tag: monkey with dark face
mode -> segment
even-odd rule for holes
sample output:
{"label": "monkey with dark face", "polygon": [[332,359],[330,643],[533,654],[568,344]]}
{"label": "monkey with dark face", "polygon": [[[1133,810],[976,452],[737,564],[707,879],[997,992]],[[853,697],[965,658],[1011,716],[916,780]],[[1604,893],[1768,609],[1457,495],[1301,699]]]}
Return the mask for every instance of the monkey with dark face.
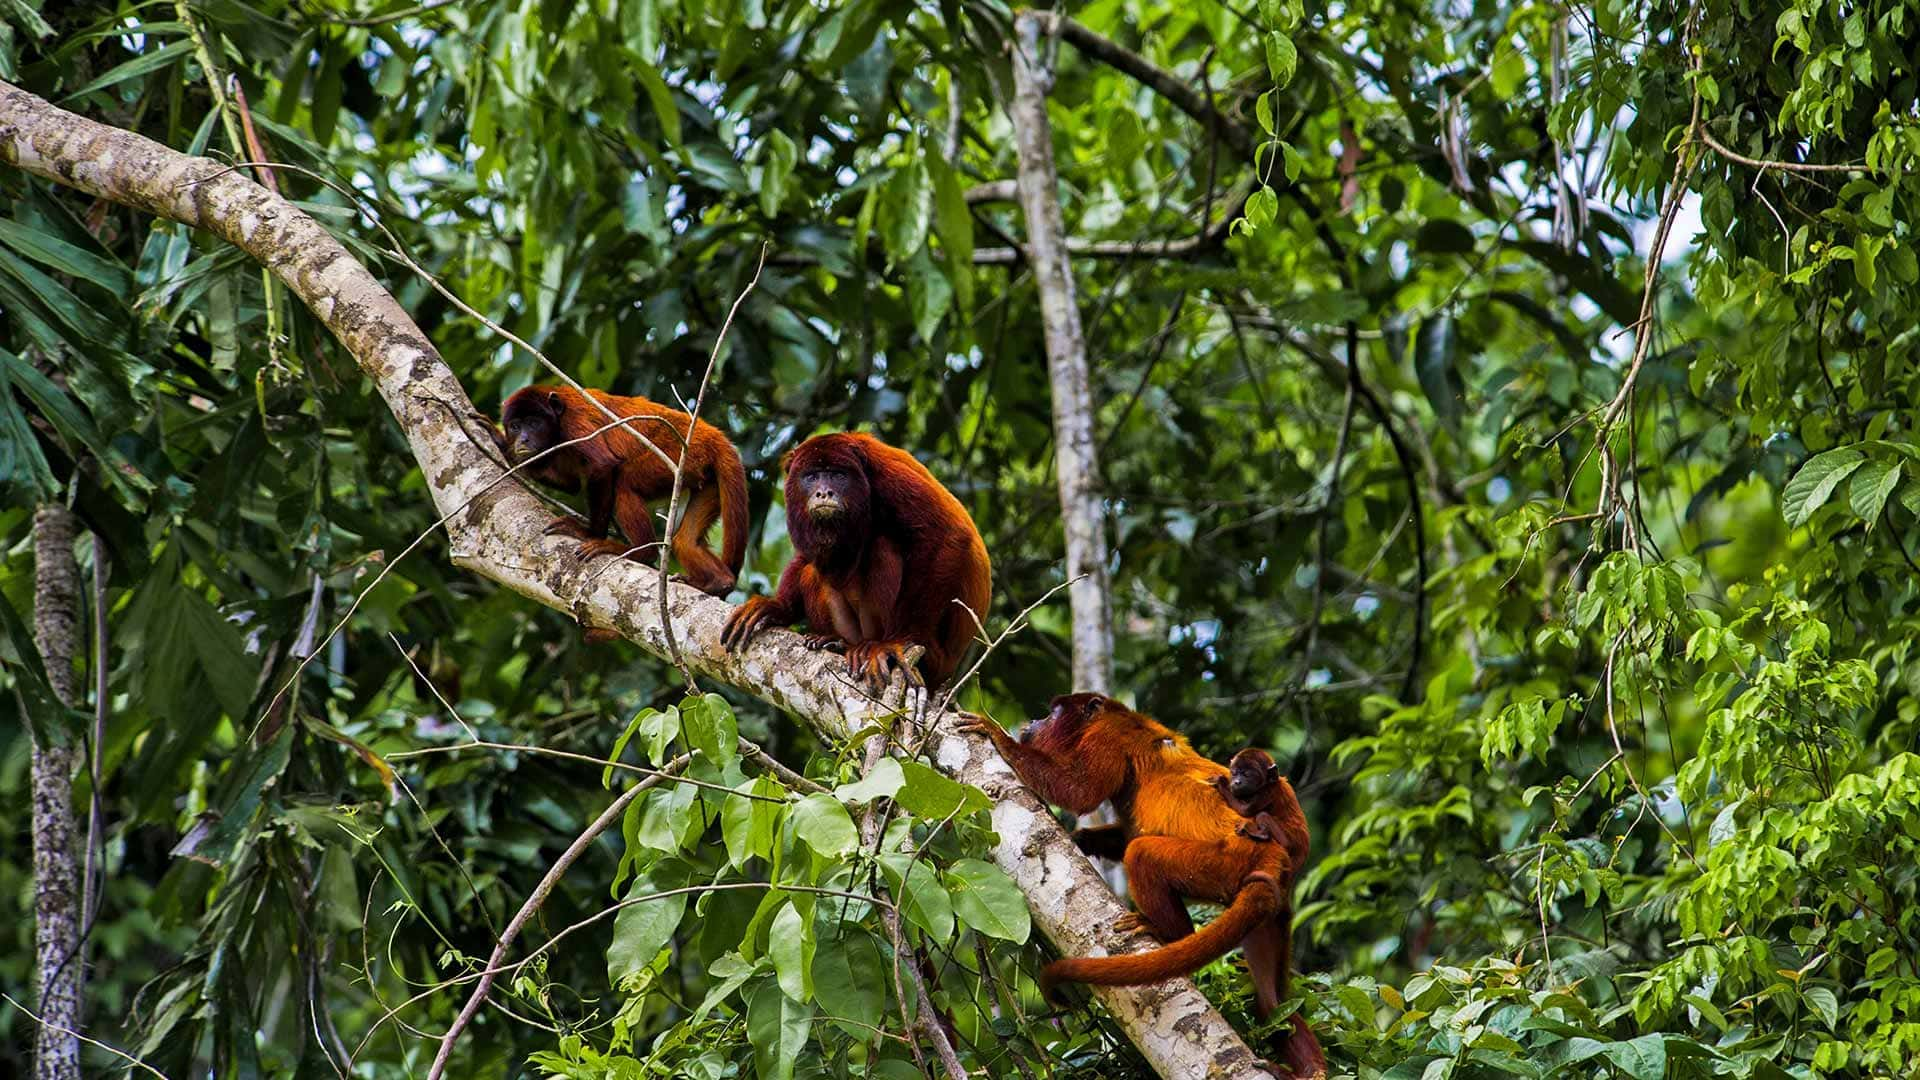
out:
{"label": "monkey with dark face", "polygon": [[[721,637],[728,650],[740,650],[764,627],[805,622],[811,648],[844,648],[850,673],[876,690],[885,687],[896,669],[915,685],[941,682],[954,673],[990,600],[990,567],[985,545],[964,506],[911,455],[862,433],[835,433],[807,439],[789,457],[785,485],[786,519],[795,552],[772,597],[754,597],[731,614]],[[907,659],[914,645],[924,650],[917,669]]]}
{"label": "monkey with dark face", "polygon": [[1239,826],[1238,833],[1253,840],[1278,842],[1287,847],[1292,874],[1296,876],[1304,866],[1310,851],[1310,840],[1303,813],[1289,783],[1267,751],[1247,746],[1230,760],[1228,775],[1214,777],[1212,781],[1232,810],[1249,820]]}
{"label": "monkey with dark face", "polygon": [[[503,405],[503,432],[495,431],[495,440],[512,463],[522,464],[550,450],[520,471],[541,483],[569,492],[585,491],[589,513],[585,525],[568,515],[555,519],[547,531],[581,538],[586,555],[622,554],[645,563],[656,540],[648,500],[670,497],[674,482],[674,462],[685,456],[682,480],[683,518],[669,545],[689,583],[708,594],[723,595],[732,589],[745,554],[747,511],[745,473],[736,449],[716,427],[646,399],[589,391],[593,400],[569,387],[531,386],[514,393]],[[718,557],[705,546],[705,535],[717,519],[723,522],[723,553]],[[636,418],[632,423],[615,427],[595,401],[620,417]],[[617,522],[630,544],[606,538],[610,524]]]}

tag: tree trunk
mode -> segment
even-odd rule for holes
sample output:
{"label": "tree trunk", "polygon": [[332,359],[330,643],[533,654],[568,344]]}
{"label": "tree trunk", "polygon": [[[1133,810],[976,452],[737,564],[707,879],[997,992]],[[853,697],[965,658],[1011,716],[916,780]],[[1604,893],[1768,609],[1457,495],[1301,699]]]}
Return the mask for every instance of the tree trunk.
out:
{"label": "tree trunk", "polygon": [[[0,161],[102,198],[212,232],[268,266],[350,352],[383,397],[408,440],[446,529],[454,563],[597,627],[612,627],[657,657],[668,656],[662,617],[671,618],[682,661],[696,674],[725,681],[800,718],[831,744],[842,744],[872,723],[894,724],[895,711],[845,683],[841,659],[805,648],[800,636],[785,630],[766,631],[738,655],[724,651],[718,637],[731,606],[630,561],[581,563],[573,539],[544,535],[552,514],[518,482],[506,481],[463,388],[405,311],[329,232],[289,202],[215,160],[184,156],[137,135],[94,123],[0,81]],[[1113,925],[1125,912],[1050,814],[983,738],[955,733],[951,714],[935,714],[928,755],[942,772],[981,788],[995,801],[991,822],[1000,839],[994,860],[1025,893],[1036,927],[1067,955],[1098,954],[1130,945]],[[1187,979],[1147,987],[1095,989],[1117,1023],[1160,1075],[1170,1078],[1267,1078],[1242,1040]],[[663,611],[657,589],[670,592]]]}
{"label": "tree trunk", "polygon": [[[1112,694],[1112,641],[1108,557],[1094,433],[1094,407],[1076,287],[1057,192],[1058,181],[1046,104],[1053,76],[1040,54],[1042,17],[1025,10],[1016,17],[1012,52],[1013,98],[1008,107],[1015,134],[1017,158],[1017,191],[1026,222],[1027,243],[1040,301],[1049,371],[1056,452],[1056,469],[1069,577],[1078,579],[1070,587],[1073,690]],[[1099,869],[1102,877],[1119,897],[1126,894],[1125,870],[1115,863]],[[1118,820],[1109,805],[1079,819],[1083,827],[1108,824]]]}
{"label": "tree trunk", "polygon": [[1107,548],[1094,435],[1094,411],[1084,337],[1057,191],[1057,177],[1046,101],[1053,77],[1040,55],[1043,16],[1024,10],[1016,16],[1012,46],[1013,98],[1008,107],[1016,139],[1018,193],[1026,223],[1028,251],[1038,290],[1048,362],[1056,452],[1056,473],[1064,529],[1068,577],[1078,579],[1069,587],[1072,623],[1073,689],[1110,694],[1112,679],[1112,641]]}
{"label": "tree trunk", "polygon": [[[76,1080],[80,1077],[79,1040],[83,961],[79,954],[80,936],[79,897],[72,841],[74,829],[72,774],[76,758],[72,743],[32,747],[31,782],[38,1010],[41,1022],[36,1036],[35,1073],[37,1080]],[[79,643],[81,588],[74,547],[78,529],[75,517],[61,505],[41,506],[34,518],[35,583],[34,633],[52,688],[62,704],[73,709],[79,696],[73,661]]]}

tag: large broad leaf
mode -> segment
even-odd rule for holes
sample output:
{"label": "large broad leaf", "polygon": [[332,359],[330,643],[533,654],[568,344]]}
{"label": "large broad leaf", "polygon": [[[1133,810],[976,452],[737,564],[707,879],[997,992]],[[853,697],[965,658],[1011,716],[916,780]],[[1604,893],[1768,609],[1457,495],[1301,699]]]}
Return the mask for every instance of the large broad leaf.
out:
{"label": "large broad leaf", "polygon": [[799,1002],[788,996],[775,980],[768,980],[757,987],[749,1001],[747,1013],[747,1033],[754,1052],[756,1080],[791,1080],[798,1054],[807,1041],[814,1009],[812,1003]]}
{"label": "large broad leaf", "polygon": [[1828,499],[1841,482],[1864,463],[1865,457],[1853,447],[1841,447],[1821,453],[1808,460],[1787,484],[1782,495],[1782,513],[1788,525],[1797,527],[1805,523]]}
{"label": "large broad leaf", "polygon": [[111,292],[124,295],[131,290],[131,273],[111,258],[82,249],[54,235],[24,226],[17,222],[0,218],[0,243],[59,272],[89,281]]}
{"label": "large broad leaf", "polygon": [[818,937],[812,967],[813,997],[825,1017],[849,1021],[846,1031],[865,1041],[881,1023],[890,979],[880,947],[871,934],[856,924],[838,922],[834,905],[822,905],[819,915],[835,920],[831,932],[826,932],[823,923],[815,923]]}
{"label": "large broad leaf", "polygon": [[[906,920],[924,930],[935,943],[944,943],[951,939],[955,927],[952,901],[940,876],[926,860],[899,854],[883,860],[895,881],[896,902]],[[904,881],[899,880],[905,863]]]}
{"label": "large broad leaf", "polygon": [[915,815],[925,819],[938,820],[968,812],[990,810],[993,803],[978,788],[955,781],[918,762],[900,762],[904,782],[895,797],[897,803]]}
{"label": "large broad leaf", "polygon": [[675,891],[685,888],[689,880],[688,868],[677,860],[668,860],[654,866],[636,878],[623,903],[627,904],[615,916],[613,939],[607,954],[609,979],[616,984],[645,971],[675,934],[687,907],[688,893]]}
{"label": "large broad leaf", "polygon": [[737,724],[733,710],[725,699],[716,694],[709,693],[684,701],[679,708],[682,732],[690,745],[705,755],[714,766],[723,768],[738,755]]}
{"label": "large broad leaf", "polygon": [[1631,1040],[1608,1044],[1602,1052],[1611,1063],[1633,1080],[1663,1080],[1666,1072],[1666,1054],[1665,1035],[1649,1034]]}
{"label": "large broad leaf", "polygon": [[1870,526],[1878,520],[1890,495],[1898,487],[1901,477],[1900,463],[1874,460],[1866,463],[1854,474],[1850,487],[1850,504],[1855,513]]}
{"label": "large broad leaf", "polygon": [[844,805],[826,793],[814,793],[793,806],[792,815],[796,835],[819,855],[830,858],[842,855],[852,850],[857,845],[858,835],[853,822]]}
{"label": "large broad leaf", "polygon": [[1449,424],[1457,423],[1463,411],[1464,384],[1455,362],[1456,342],[1453,318],[1444,314],[1431,317],[1421,323],[1416,340],[1414,360],[1416,376],[1437,416]]}
{"label": "large broad leaf", "polygon": [[973,859],[961,859],[948,867],[945,876],[955,912],[967,925],[982,934],[1023,944],[1030,934],[1030,918],[1024,895],[1004,872],[992,864]]}
{"label": "large broad leaf", "polygon": [[811,922],[790,900],[776,914],[770,927],[768,953],[776,973],[776,980],[783,992],[796,1001],[806,1001],[812,998],[812,968],[816,951]]}
{"label": "large broad leaf", "polygon": [[915,160],[897,170],[883,187],[878,215],[883,245],[894,263],[904,263],[923,247],[929,231],[931,208],[931,186],[926,168],[922,162]]}
{"label": "large broad leaf", "polygon": [[780,817],[784,810],[785,789],[775,780],[763,775],[740,785],[736,790],[744,795],[759,796],[728,798],[722,810],[722,838],[733,865],[740,866],[753,857],[769,857],[773,849]]}
{"label": "large broad leaf", "polygon": [[837,786],[833,793],[835,798],[847,803],[856,804],[893,796],[900,791],[905,782],[905,776],[900,764],[895,758],[887,757],[880,759],[864,778],[856,782]]}

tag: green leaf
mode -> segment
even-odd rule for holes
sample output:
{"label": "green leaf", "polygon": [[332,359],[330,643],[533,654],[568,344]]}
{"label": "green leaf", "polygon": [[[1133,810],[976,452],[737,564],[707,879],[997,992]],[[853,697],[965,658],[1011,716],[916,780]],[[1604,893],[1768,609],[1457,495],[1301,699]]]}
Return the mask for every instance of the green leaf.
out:
{"label": "green leaf", "polygon": [[949,278],[936,267],[923,246],[906,264],[907,289],[916,332],[923,342],[931,342],[940,323],[952,305],[953,291]]}
{"label": "green leaf", "polygon": [[1452,219],[1444,218],[1434,218],[1422,223],[1416,237],[1416,250],[1428,253],[1453,254],[1471,254],[1475,249],[1475,238],[1467,227]]}
{"label": "green leaf", "polygon": [[972,263],[975,247],[972,217],[958,176],[945,160],[937,155],[930,155],[927,160],[929,174],[933,185],[933,228],[945,253],[945,271],[951,282],[953,295],[962,314],[972,311],[973,293]]}
{"label": "green leaf", "polygon": [[1264,185],[1248,198],[1244,212],[1244,219],[1249,231],[1255,231],[1272,223],[1277,215],[1278,209],[1278,195],[1271,186]]}
{"label": "green leaf", "polygon": [[1277,136],[1274,114],[1273,98],[1277,91],[1269,90],[1259,95],[1256,100],[1256,117],[1262,131],[1269,136]]}
{"label": "green leaf", "polygon": [[1282,157],[1283,171],[1289,183],[1297,182],[1302,173],[1304,166],[1304,159],[1300,152],[1289,142],[1283,142],[1279,144]]}
{"label": "green leaf", "polygon": [[830,795],[816,792],[797,803],[792,810],[795,834],[820,856],[831,858],[853,851],[858,841],[858,834],[852,819],[843,805]]}
{"label": "green leaf", "polygon": [[882,188],[878,218],[883,244],[894,264],[904,263],[924,246],[929,230],[932,200],[931,186],[926,166],[917,160],[895,171]]}
{"label": "green leaf", "polygon": [[[871,1029],[880,1025],[884,1013],[889,977],[881,951],[873,936],[857,926],[836,923],[836,934],[817,932],[818,939],[812,967],[813,996],[824,1016],[850,1021],[845,1030],[863,1041],[872,1037]],[[829,918],[836,909],[829,904],[838,903],[823,900],[819,913]]]}
{"label": "green leaf", "polygon": [[1839,1003],[1833,990],[1823,986],[1815,986],[1804,989],[1801,995],[1811,1009],[1819,1016],[1830,1031],[1839,1032]]}
{"label": "green leaf", "polygon": [[736,952],[728,952],[721,955],[709,968],[709,974],[718,979],[686,1021],[690,1024],[698,1024],[723,1000],[733,994],[744,982],[762,969],[762,964],[749,961]]}
{"label": "green leaf", "polygon": [[[882,861],[895,879],[895,894],[903,917],[926,932],[937,943],[945,943],[951,939],[955,926],[951,899],[938,875],[926,860],[900,853]],[[900,882],[901,864],[905,865],[905,880]]]}
{"label": "green leaf", "polygon": [[1497,54],[1490,73],[1490,79],[1495,95],[1501,99],[1510,99],[1526,79],[1527,71],[1525,59],[1516,48],[1504,47],[1496,50]]}
{"label": "green leaf", "polygon": [[[772,853],[784,803],[736,796],[727,799],[722,810],[722,837],[731,862],[736,866],[743,866],[751,857],[769,858]],[[738,786],[735,791],[778,798],[785,794],[785,790],[777,781],[763,775]]]}
{"label": "green leaf", "polygon": [[640,736],[644,739],[649,761],[657,766],[665,762],[668,748],[681,734],[681,717],[678,708],[670,706],[666,710],[647,709],[642,711],[636,719]]}
{"label": "green leaf", "polygon": [[683,131],[680,111],[671,89],[651,62],[637,54],[631,54],[628,59],[633,72],[648,96],[663,134],[670,145],[678,149],[684,149]]}
{"label": "green leaf", "polygon": [[131,291],[131,275],[127,269],[110,258],[85,250],[48,233],[25,227],[14,221],[0,218],[0,241],[20,254],[44,264],[57,271],[81,278],[117,294],[125,294]]}
{"label": "green leaf", "polygon": [[191,40],[183,40],[140,55],[107,71],[60,100],[66,102],[93,92],[107,88],[165,66],[188,53],[193,47]]}
{"label": "green leaf", "polygon": [[940,820],[966,812],[991,810],[992,803],[980,789],[953,780],[918,762],[908,761],[900,763],[904,783],[894,798],[897,803],[916,816],[931,820]]}
{"label": "green leaf", "polygon": [[1870,526],[1878,521],[1888,499],[1901,481],[1901,467],[1899,463],[1869,459],[1854,475],[1850,484],[1850,504],[1855,514]]}
{"label": "green leaf", "polygon": [[720,695],[710,693],[685,699],[679,707],[681,730],[690,746],[701,753],[717,768],[724,768],[737,758],[739,741],[735,715],[729,703]]}
{"label": "green leaf", "polygon": [[24,622],[5,597],[0,595],[0,628],[11,656],[0,655],[0,669],[6,672],[23,708],[30,732],[40,746],[67,746],[81,729],[80,714],[66,708],[54,693],[36,643]]}
{"label": "green leaf", "polygon": [[946,882],[956,914],[970,927],[983,934],[1020,944],[1026,941],[1031,929],[1029,912],[1023,894],[1007,875],[996,866],[977,859],[960,859],[946,869]]}
{"label": "green leaf", "polygon": [[1439,314],[1422,321],[1415,341],[1414,362],[1416,376],[1437,416],[1449,425],[1456,424],[1463,415],[1465,386],[1456,361],[1454,322],[1450,315]]}
{"label": "green leaf", "polygon": [[765,142],[766,156],[762,166],[759,194],[759,200],[762,211],[768,218],[777,215],[783,200],[788,180],[792,173],[798,158],[798,152],[794,143],[784,132],[776,130],[769,134]]}
{"label": "green leaf", "polygon": [[890,757],[882,757],[862,780],[853,783],[840,785],[833,792],[833,796],[844,803],[857,804],[868,802],[875,799],[894,797],[905,783],[905,776],[898,760]]}
{"label": "green leaf", "polygon": [[815,955],[815,947],[810,920],[804,917],[792,902],[787,902],[772,920],[769,936],[769,955],[774,967],[778,984],[786,995],[796,1001],[804,1002],[812,997],[811,970]]}
{"label": "green leaf", "polygon": [[758,987],[749,1000],[747,1012],[747,1037],[753,1048],[757,1080],[791,1080],[798,1054],[808,1040],[814,1008],[812,1004],[796,1001],[784,992],[777,981],[769,980]]}
{"label": "green leaf", "polygon": [[1286,33],[1277,30],[1268,32],[1266,39],[1266,54],[1269,71],[1277,88],[1284,88],[1292,81],[1298,64],[1297,48]]}
{"label": "green leaf", "polygon": [[1792,527],[1803,525],[1828,499],[1839,484],[1864,463],[1864,456],[1853,447],[1841,447],[1821,453],[1808,460],[1784,488],[1782,496],[1782,511],[1787,524]]}
{"label": "green leaf", "polygon": [[1666,1070],[1666,1058],[1665,1035],[1649,1034],[1628,1041],[1609,1043],[1602,1052],[1606,1058],[1633,1080],[1663,1080]]}
{"label": "green leaf", "polygon": [[636,878],[615,918],[612,941],[607,953],[609,978],[616,986],[645,972],[672,938],[679,926],[687,905],[688,893],[674,891],[685,888],[690,877],[687,867],[675,859],[657,864]]}

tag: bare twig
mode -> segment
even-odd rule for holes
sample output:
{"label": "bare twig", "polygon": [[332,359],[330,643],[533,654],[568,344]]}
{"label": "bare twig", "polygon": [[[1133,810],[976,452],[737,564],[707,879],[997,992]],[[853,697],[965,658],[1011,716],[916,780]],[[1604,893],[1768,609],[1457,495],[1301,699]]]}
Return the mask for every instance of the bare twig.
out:
{"label": "bare twig", "polygon": [[[770,242],[763,243],[753,276],[736,298],[718,332],[698,390],[688,414],[689,420],[678,461],[674,463],[673,480],[666,514],[665,535],[659,554],[659,570],[664,586],[659,590],[659,612],[669,655],[684,676],[689,694],[697,691],[695,677],[681,656],[669,613],[668,590],[664,585],[668,573],[668,562],[673,540],[677,539],[678,517],[684,514],[684,508],[679,505],[683,490],[684,469],[714,368],[735,317],[741,306],[757,285],[764,267]],[[699,538],[690,538],[697,543]]]}
{"label": "bare twig", "polygon": [[55,1031],[101,1049],[129,1063],[130,1067],[138,1068],[162,1080],[168,1080],[167,1076],[138,1058],[116,1047],[59,1024],[47,1020],[3,991],[0,991],[0,998],[31,1019],[35,1024]]}
{"label": "bare twig", "polygon": [[1698,125],[1691,134],[1720,155],[1736,163],[1757,168],[1764,172],[1768,170],[1802,173],[1821,173],[1866,172],[1873,171],[1863,164],[1837,164],[1803,163],[1752,158],[1732,150],[1717,140],[1705,125]]}
{"label": "bare twig", "polygon": [[667,763],[660,775],[641,780],[630,787],[612,802],[567,848],[534,888],[500,936],[487,964],[487,968],[456,1019],[442,1038],[428,1075],[430,1080],[440,1080],[457,1039],[484,1002],[507,950],[523,928],[572,865],[602,832],[622,818],[628,805],[668,774],[676,774],[685,768],[693,755],[686,753]]}

